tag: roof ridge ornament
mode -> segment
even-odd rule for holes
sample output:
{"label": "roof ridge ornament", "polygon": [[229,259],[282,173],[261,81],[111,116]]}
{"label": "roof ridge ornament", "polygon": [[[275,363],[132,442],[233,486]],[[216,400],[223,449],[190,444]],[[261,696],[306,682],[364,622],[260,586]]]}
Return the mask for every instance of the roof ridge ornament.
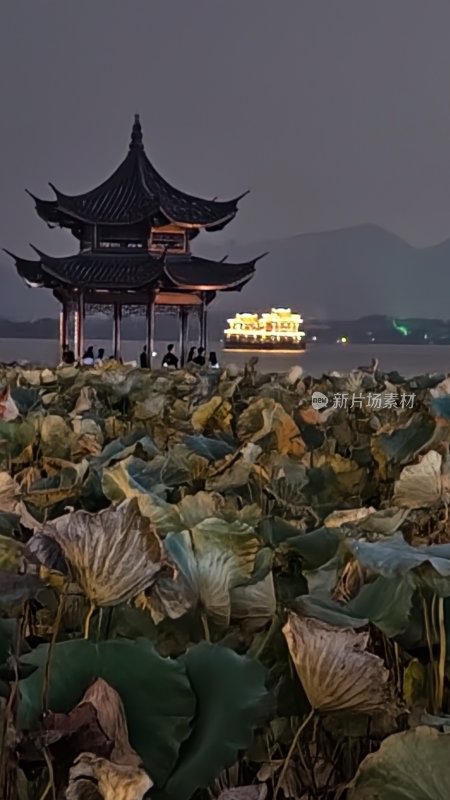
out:
{"label": "roof ridge ornament", "polygon": [[135,149],[139,149],[143,150],[143,138],[142,131],[139,114],[134,114],[134,122],[132,130],[131,139],[129,147],[130,150]]}

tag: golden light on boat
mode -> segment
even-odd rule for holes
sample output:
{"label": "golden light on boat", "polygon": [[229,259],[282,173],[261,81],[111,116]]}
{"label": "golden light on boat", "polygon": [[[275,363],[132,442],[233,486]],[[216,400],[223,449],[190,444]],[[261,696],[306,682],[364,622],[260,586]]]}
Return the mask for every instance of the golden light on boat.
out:
{"label": "golden light on boat", "polygon": [[265,312],[260,315],[253,313],[239,313],[227,320],[228,326],[224,331],[225,341],[225,346],[238,346],[257,349],[259,344],[264,348],[274,349],[286,347],[294,349],[304,349],[305,333],[302,329],[303,319],[299,313],[294,312],[289,308],[272,308],[270,312]]}

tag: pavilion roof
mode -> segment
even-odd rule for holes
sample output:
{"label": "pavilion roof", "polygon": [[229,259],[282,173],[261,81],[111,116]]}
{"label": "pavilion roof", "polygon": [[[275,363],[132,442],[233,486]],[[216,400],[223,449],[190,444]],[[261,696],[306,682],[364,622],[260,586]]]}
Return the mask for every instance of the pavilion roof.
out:
{"label": "pavilion roof", "polygon": [[56,196],[55,201],[42,200],[33,196],[38,214],[48,223],[70,227],[74,220],[92,224],[132,224],[147,220],[157,219],[159,223],[170,222],[189,228],[199,229],[220,230],[236,215],[238,202],[243,195],[228,201],[206,200],[185,193],[171,186],[156,170],[145,153],[139,116],[135,115],[128,155],[111,176],[96,188],[83,194],[70,196],[63,193],[50,184]]}
{"label": "pavilion roof", "polygon": [[121,290],[135,290],[154,287],[166,291],[238,291],[253,277],[256,263],[261,256],[249,262],[235,264],[213,261],[193,256],[177,256],[157,258],[147,253],[114,253],[82,252],[73,256],[57,258],[49,256],[34,248],[38,256],[37,260],[23,259],[6,250],[15,261],[18,273],[28,285],[53,289],[64,286],[75,288]]}

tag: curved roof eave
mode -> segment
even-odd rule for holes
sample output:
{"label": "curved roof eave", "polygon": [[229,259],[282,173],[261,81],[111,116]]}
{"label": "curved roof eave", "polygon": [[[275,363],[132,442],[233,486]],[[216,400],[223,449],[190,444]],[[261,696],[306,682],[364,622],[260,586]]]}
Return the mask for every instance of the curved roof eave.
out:
{"label": "curved roof eave", "polygon": [[237,214],[237,203],[247,192],[229,201],[208,200],[184,193],[170,185],[155,169],[145,154],[139,118],[136,114],[128,154],[109,177],[93,189],[83,194],[69,196],[50,185],[56,196],[55,201],[42,201],[32,195],[39,214],[48,222],[70,227],[71,221],[77,221],[89,224],[137,224],[161,212],[170,222],[188,229],[222,230]]}
{"label": "curved roof eave", "polygon": [[[164,271],[169,280],[176,286],[189,290],[206,291],[226,291],[239,290],[254,276],[256,263],[266,255],[265,253],[248,262],[235,264],[216,262],[194,257],[184,260],[181,257],[178,261],[174,261],[164,264]],[[195,280],[196,271],[199,279]],[[215,276],[211,273],[215,269]],[[186,275],[182,276],[185,270]]]}

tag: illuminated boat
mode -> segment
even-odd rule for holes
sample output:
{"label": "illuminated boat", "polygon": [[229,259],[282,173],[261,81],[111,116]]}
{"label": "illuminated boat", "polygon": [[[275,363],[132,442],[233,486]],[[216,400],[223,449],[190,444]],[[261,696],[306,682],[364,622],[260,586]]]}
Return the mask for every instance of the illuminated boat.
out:
{"label": "illuminated boat", "polygon": [[227,320],[228,326],[224,332],[224,348],[228,350],[258,350],[281,351],[300,351],[305,350],[305,333],[302,329],[303,320],[300,314],[292,312],[289,308],[272,308],[270,312],[261,314],[239,313],[233,318]]}

